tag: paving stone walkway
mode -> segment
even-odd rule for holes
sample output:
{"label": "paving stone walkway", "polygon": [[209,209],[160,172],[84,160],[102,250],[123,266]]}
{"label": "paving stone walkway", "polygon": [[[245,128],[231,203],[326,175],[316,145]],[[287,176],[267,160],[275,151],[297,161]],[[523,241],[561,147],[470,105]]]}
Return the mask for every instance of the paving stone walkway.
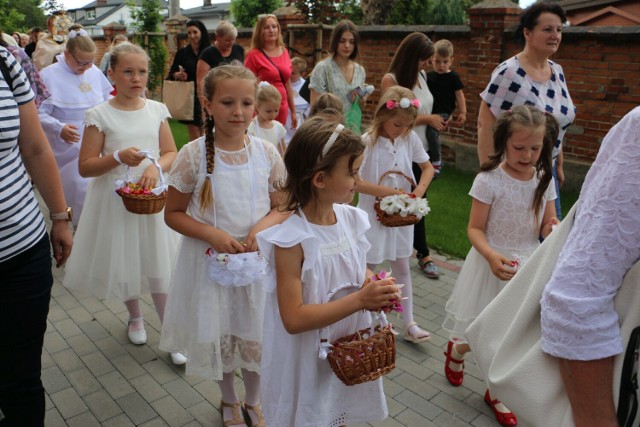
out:
{"label": "paving stone walkway", "polygon": [[[124,304],[104,302],[95,298],[69,292],[60,284],[64,271],[54,268],[55,279],[42,358],[43,367],[42,378],[47,394],[46,427],[69,426],[223,426],[219,412],[220,394],[216,383],[185,375],[183,368],[172,365],[169,354],[158,350],[160,324],[149,295],[143,296],[143,307],[149,343],[140,347],[129,343],[126,332],[127,313]],[[499,426],[483,401],[484,385],[474,364],[468,362],[463,387],[451,387],[443,375],[444,350],[449,336],[441,328],[445,305],[462,262],[435,255],[435,260],[443,272],[439,280],[429,279],[420,274],[413,260],[412,273],[414,288],[414,311],[417,322],[432,333],[432,339],[427,343],[414,345],[398,339],[396,369],[385,377],[384,385],[389,411],[388,419],[371,425],[394,427],[399,426],[426,427]],[[393,315],[389,319],[401,328],[402,322]],[[243,395],[242,382],[238,380],[239,395]]]}

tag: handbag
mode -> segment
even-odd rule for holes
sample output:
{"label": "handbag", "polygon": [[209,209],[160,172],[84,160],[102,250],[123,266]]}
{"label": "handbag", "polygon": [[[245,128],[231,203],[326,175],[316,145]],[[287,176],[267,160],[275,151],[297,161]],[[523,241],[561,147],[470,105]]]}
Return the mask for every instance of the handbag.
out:
{"label": "handbag", "polygon": [[[500,294],[489,304],[465,332],[477,364],[488,383],[492,395],[499,399],[517,415],[518,421],[527,426],[544,426],[565,427],[574,426],[570,404],[561,379],[558,360],[542,351],[541,347],[540,300],[545,287],[552,275],[555,265],[573,224],[578,201],[560,225],[537,249]],[[621,322],[620,332],[624,342],[631,335],[631,331],[640,323],[640,288],[640,261],[636,263],[626,274],[615,300],[615,307]],[[614,357],[614,372],[613,385],[614,401],[618,400],[623,358],[623,354]]]}
{"label": "handbag", "polygon": [[163,80],[162,98],[171,115],[175,119],[185,121],[192,121],[194,118],[195,82],[191,81],[183,81]]}
{"label": "handbag", "polygon": [[310,75],[305,81],[298,92],[301,97],[308,103],[310,103],[310,90],[309,86],[311,77]]}
{"label": "handbag", "polygon": [[624,357],[622,368],[617,412],[618,424],[622,427],[632,427],[636,417],[638,409],[638,398],[637,394],[638,386],[638,353],[640,349],[640,326],[638,326],[632,332],[627,345]]}

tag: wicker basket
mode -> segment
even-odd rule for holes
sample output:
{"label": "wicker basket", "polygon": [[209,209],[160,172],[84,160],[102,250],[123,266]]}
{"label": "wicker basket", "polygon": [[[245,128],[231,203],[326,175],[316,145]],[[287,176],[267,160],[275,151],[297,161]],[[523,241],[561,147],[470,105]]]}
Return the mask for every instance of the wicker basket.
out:
{"label": "wicker basket", "polygon": [[384,326],[377,326],[371,333],[371,328],[360,329],[357,333],[343,337],[334,342],[330,353],[327,358],[334,373],[345,385],[350,386],[375,380],[388,373],[395,368],[396,348],[396,339],[390,324]]}
{"label": "wicker basket", "polygon": [[[399,214],[389,214],[383,211],[380,207],[381,197],[376,197],[374,204],[374,210],[376,211],[377,217],[381,224],[388,227],[397,227],[413,225],[419,222],[421,218],[415,215],[402,216]],[[382,183],[383,179],[392,174],[399,175],[408,181],[412,190],[416,187],[414,180],[403,173],[399,171],[386,171],[380,178],[378,182],[379,186]]]}
{"label": "wicker basket", "polygon": [[[167,194],[166,190],[159,194],[133,194],[124,192],[121,187],[115,190],[122,199],[124,205],[127,211],[137,214],[154,214],[160,212],[164,207],[166,202]],[[152,156],[150,150],[141,150],[138,152],[149,159],[156,168],[158,172],[159,184],[160,188],[166,188],[164,175],[160,166],[156,159]],[[131,173],[131,167],[127,166],[125,180],[123,183],[125,187],[127,182],[132,182]]]}
{"label": "wicker basket", "polygon": [[119,189],[115,192],[121,196],[124,205],[127,211],[137,214],[154,214],[160,212],[165,205],[167,195],[167,191],[162,192],[160,195],[150,194],[136,194],[126,193]]}

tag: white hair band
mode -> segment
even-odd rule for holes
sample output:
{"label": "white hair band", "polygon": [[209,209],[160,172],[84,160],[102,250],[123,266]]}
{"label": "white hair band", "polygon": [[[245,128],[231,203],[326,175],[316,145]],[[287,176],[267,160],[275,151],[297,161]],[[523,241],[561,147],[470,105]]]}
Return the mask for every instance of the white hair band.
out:
{"label": "white hair band", "polygon": [[325,157],[328,153],[336,141],[341,132],[344,128],[344,125],[338,123],[334,131],[329,138],[327,142],[323,148],[321,157]]}
{"label": "white hair band", "polygon": [[69,33],[69,38],[72,39],[78,36],[88,36],[88,34],[84,29],[79,29],[78,31],[74,30],[71,30]]}

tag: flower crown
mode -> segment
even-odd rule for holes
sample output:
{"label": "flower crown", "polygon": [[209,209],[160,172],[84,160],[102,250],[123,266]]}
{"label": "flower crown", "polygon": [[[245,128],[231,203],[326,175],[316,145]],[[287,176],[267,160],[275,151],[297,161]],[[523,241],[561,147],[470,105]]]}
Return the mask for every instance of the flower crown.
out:
{"label": "flower crown", "polygon": [[270,83],[267,81],[260,81],[258,85],[259,88],[262,88],[270,86]]}
{"label": "flower crown", "polygon": [[386,101],[386,108],[390,110],[394,109],[399,107],[403,109],[406,109],[412,106],[420,109],[420,101],[417,99],[410,100],[406,97],[402,97],[399,101],[391,100]]}

